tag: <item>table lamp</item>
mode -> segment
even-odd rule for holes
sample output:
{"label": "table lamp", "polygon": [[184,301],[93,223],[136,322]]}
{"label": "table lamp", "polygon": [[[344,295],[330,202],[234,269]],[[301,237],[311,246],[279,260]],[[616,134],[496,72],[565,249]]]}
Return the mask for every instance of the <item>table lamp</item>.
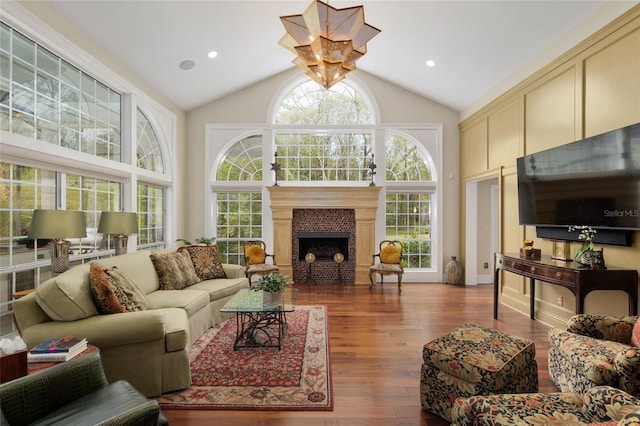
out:
{"label": "table lamp", "polygon": [[109,234],[113,235],[113,243],[115,250],[115,255],[119,255],[127,253],[128,235],[138,233],[138,228],[137,217],[136,213],[130,212],[110,212],[102,212],[99,224],[98,231],[100,233]]}
{"label": "table lamp", "polygon": [[51,268],[53,273],[61,273],[68,269],[70,242],[64,238],[82,238],[86,237],[86,223],[84,211],[56,210],[35,209],[33,213],[28,237],[34,239],[51,239],[49,244],[51,252]]}

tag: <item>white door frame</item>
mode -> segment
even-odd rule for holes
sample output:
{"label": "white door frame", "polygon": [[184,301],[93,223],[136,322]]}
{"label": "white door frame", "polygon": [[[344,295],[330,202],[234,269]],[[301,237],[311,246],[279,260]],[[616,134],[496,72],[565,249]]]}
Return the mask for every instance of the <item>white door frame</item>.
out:
{"label": "white door frame", "polygon": [[[492,174],[465,181],[465,269],[465,285],[478,285],[477,263],[478,255],[477,251],[478,233],[478,183],[483,181],[497,179],[499,178],[499,174]],[[491,196],[491,216],[490,220],[492,233],[490,245],[492,250],[497,250],[498,230],[498,219],[499,191],[496,187],[494,200],[494,191],[492,187]],[[494,265],[491,265],[492,269]]]}

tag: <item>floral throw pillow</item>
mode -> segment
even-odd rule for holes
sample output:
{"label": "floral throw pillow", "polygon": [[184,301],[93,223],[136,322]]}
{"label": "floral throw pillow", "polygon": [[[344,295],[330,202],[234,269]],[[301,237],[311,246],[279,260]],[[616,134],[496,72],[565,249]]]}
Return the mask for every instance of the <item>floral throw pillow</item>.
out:
{"label": "floral throw pillow", "polygon": [[113,272],[118,268],[104,269],[95,264],[91,264],[90,269],[90,288],[91,294],[97,309],[100,314],[109,314],[140,311],[146,309],[148,304],[146,298],[140,289],[126,275],[119,271]]}
{"label": "floral throw pillow", "polygon": [[151,253],[150,257],[156,270],[159,280],[161,290],[172,290],[181,289],[193,284],[200,282],[201,280],[197,275],[190,257],[185,251],[177,251],[166,253]]}
{"label": "floral throw pillow", "polygon": [[193,245],[179,247],[177,251],[186,251],[190,257],[194,267],[196,275],[202,280],[205,280],[221,278],[226,278],[226,277],[219,254],[219,250],[217,245]]}

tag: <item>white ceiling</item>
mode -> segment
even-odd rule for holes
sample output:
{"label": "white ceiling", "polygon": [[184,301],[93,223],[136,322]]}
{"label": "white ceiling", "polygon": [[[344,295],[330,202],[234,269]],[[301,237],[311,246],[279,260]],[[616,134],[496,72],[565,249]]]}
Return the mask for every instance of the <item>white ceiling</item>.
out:
{"label": "white ceiling", "polygon": [[[637,2],[597,0],[443,1],[355,0],[350,2],[330,1],[330,5],[338,8],[364,4],[366,23],[382,29],[381,33],[368,43],[368,54],[356,63],[359,69],[459,111],[469,108],[510,79],[518,78],[517,73],[530,73],[554,57],[546,57],[545,52],[557,56]],[[47,3],[76,25],[83,32],[182,109],[187,111],[293,67],[293,55],[277,43],[285,32],[278,16],[302,13],[311,1],[248,1],[188,0],[88,1],[53,0]],[[188,59],[195,61],[195,67],[187,71],[179,70],[178,63]],[[208,59],[207,54],[211,49],[219,52],[217,59]],[[427,58],[437,62],[436,68],[425,67]]]}

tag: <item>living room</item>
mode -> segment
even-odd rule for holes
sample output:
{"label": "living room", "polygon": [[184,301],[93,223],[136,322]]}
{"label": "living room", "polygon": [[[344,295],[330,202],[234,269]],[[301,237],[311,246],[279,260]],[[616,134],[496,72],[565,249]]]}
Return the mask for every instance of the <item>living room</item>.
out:
{"label": "living room", "polygon": [[[377,101],[378,125],[372,127],[375,133],[387,127],[414,135],[417,140],[427,140],[435,133],[435,147],[441,146],[441,157],[434,157],[438,165],[438,208],[439,232],[432,269],[406,273],[406,283],[438,283],[444,280],[444,268],[451,256],[458,256],[464,265],[476,264],[473,276],[492,275],[482,266],[493,261],[485,234],[479,234],[472,240],[468,234],[468,210],[472,199],[467,189],[485,181],[495,182],[499,189],[499,240],[496,249],[502,252],[517,253],[525,239],[533,239],[543,253],[552,253],[552,241],[537,237],[535,227],[521,227],[518,221],[515,159],[523,155],[560,145],[639,122],[638,79],[639,11],[636,7],[585,39],[570,51],[549,59],[546,66],[506,88],[504,94],[484,102],[482,106],[463,112],[445,106],[362,71],[353,74],[355,84]],[[170,142],[173,157],[167,167],[175,176],[168,191],[165,236],[169,245],[176,238],[214,235],[216,222],[209,220],[214,202],[215,168],[219,155],[228,143],[257,130],[267,137],[276,128],[265,121],[278,93],[284,93],[283,87],[291,88],[301,81],[300,71],[292,69],[201,106],[186,111],[168,101],[146,82],[116,61],[102,48],[67,26],[67,22],[43,3],[23,4],[24,8],[37,17],[35,24],[21,27],[22,32],[31,28],[40,41],[55,39],[51,31],[64,35],[75,44],[104,62],[88,70],[97,76],[105,68],[118,69],[120,78],[136,85],[134,96],[147,111],[156,113],[151,120]],[[14,136],[5,139],[3,129],[3,154],[21,164],[52,164],[54,169],[77,170],[75,161],[86,156],[67,158],[60,150]],[[569,290],[540,282],[537,289],[536,318],[544,324],[562,327],[574,310],[574,296]],[[530,308],[529,289],[522,277],[504,273],[500,303],[526,315]],[[628,303],[623,292],[602,292],[586,300],[585,312],[597,314],[626,315]],[[268,196],[274,175],[267,165],[275,159],[265,153],[263,180],[258,185],[263,193],[263,234],[270,247],[279,247]],[[605,257],[611,267],[637,269],[637,234],[633,233],[632,247],[606,246]],[[95,174],[125,180],[132,178],[125,166],[116,172],[99,161],[88,159]],[[374,226],[373,245],[385,234],[383,201],[379,201]],[[140,173],[134,177],[161,186],[167,184],[166,176]],[[123,207],[130,211],[137,204],[134,190],[128,190]],[[26,18],[11,8],[11,16],[17,25]],[[219,184],[217,191],[232,191],[233,185]],[[61,51],[75,49],[56,39]],[[376,141],[376,152],[384,151],[384,140]],[[279,248],[282,259],[288,259],[287,252]],[[480,241],[473,250],[469,241]],[[380,173],[376,178],[379,185],[384,180]],[[370,262],[371,253],[360,254]],[[356,285],[367,284],[360,276]],[[572,251],[580,245],[574,241]],[[185,211],[177,206],[190,206]]]}

